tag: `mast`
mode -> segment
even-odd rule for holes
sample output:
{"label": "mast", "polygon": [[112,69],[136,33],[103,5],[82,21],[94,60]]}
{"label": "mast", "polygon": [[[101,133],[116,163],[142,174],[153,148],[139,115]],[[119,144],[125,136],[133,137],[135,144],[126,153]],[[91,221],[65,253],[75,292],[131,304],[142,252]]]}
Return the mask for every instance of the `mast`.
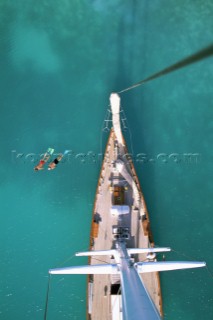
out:
{"label": "mast", "polygon": [[160,316],[145,287],[140,276],[139,275],[127,252],[125,243],[121,241],[117,243],[118,250],[119,254],[120,270],[120,274],[122,293],[123,316],[124,320],[131,320],[148,319],[159,320]]}
{"label": "mast", "polygon": [[116,241],[116,249],[103,251],[93,251],[78,253],[75,255],[81,256],[113,255],[117,263],[113,264],[80,266],[54,269],[50,269],[49,274],[120,274],[123,308],[123,320],[160,320],[161,318],[139,274],[140,273],[163,271],[182,269],[197,268],[206,266],[205,262],[143,262],[133,263],[130,256],[131,253],[149,253],[170,251],[170,248],[126,248],[126,243],[122,240],[120,241]]}

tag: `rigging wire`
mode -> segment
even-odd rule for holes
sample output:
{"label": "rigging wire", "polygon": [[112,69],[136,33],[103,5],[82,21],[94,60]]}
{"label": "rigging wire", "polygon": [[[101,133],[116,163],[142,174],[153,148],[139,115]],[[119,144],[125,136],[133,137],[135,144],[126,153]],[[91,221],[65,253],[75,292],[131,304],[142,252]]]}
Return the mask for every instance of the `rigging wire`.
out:
{"label": "rigging wire", "polygon": [[[58,268],[65,264],[65,263],[69,261],[75,257],[76,257],[76,253],[75,253],[69,257],[65,260],[56,266],[55,268]],[[88,251],[88,247],[85,247],[81,249],[80,252]]]}
{"label": "rigging wire", "polygon": [[47,289],[46,298],[45,305],[44,320],[48,319],[47,318],[48,304],[49,299],[50,285],[51,276],[49,273],[48,278],[48,282]]}
{"label": "rigging wire", "polygon": [[103,135],[105,132],[111,130],[108,127],[108,125],[106,127],[105,124],[107,121],[107,125],[110,117],[111,112],[109,108],[111,106],[109,105],[107,106],[107,110],[105,114],[105,115],[101,129],[100,144],[100,152],[102,157],[103,155]]}
{"label": "rigging wire", "polygon": [[197,260],[195,257],[189,256],[184,253],[177,251],[172,248],[171,247],[171,251],[172,251],[182,256],[183,256],[188,259],[193,260]]}
{"label": "rigging wire", "polygon": [[130,143],[132,155],[134,155],[134,152],[132,138],[132,133],[128,122],[127,117],[123,108],[121,108],[121,110],[123,113],[125,117],[125,120],[127,124],[127,128],[129,135],[130,139]]}
{"label": "rigging wire", "polygon": [[[47,318],[48,305],[49,301],[50,286],[51,278],[51,274],[48,274],[48,282],[47,287],[46,300],[45,305],[44,320],[48,319]],[[65,264],[67,262],[75,257],[75,254],[74,254],[68,258],[58,265],[56,268],[58,268]],[[85,248],[80,251],[85,251],[88,249],[86,248]]]}
{"label": "rigging wire", "polygon": [[[109,122],[112,122],[112,119],[110,119],[112,113],[110,109],[110,104],[106,107],[108,108],[105,115],[101,129],[102,135],[101,133],[100,142],[100,152],[102,156],[103,154],[103,136],[105,132],[109,132],[110,130],[109,126]],[[124,118],[121,117],[121,124],[123,127],[124,131],[127,130],[128,134],[129,134],[131,150],[132,154],[134,154],[133,147],[132,137],[132,133],[128,122],[126,114],[123,108],[121,106],[120,114],[122,115],[123,113]],[[125,123],[126,121],[126,125]]]}
{"label": "rigging wire", "polygon": [[[185,254],[185,253],[177,251],[172,248],[171,247],[171,251],[185,257],[186,258],[192,260],[196,260],[194,261],[199,260],[195,257],[191,256]],[[213,280],[213,272],[209,267],[208,265],[207,267],[207,263],[205,267],[205,268],[208,273]],[[160,247],[156,245],[155,245],[155,247]]]}
{"label": "rigging wire", "polygon": [[[171,248],[173,252],[174,252],[187,258],[191,260],[191,259],[196,260],[197,260],[197,259],[191,256],[189,256],[183,253],[177,251]],[[213,280],[213,272],[207,265],[207,263],[205,267],[205,268],[208,273]]]}
{"label": "rigging wire", "polygon": [[69,257],[58,265],[56,268],[58,268],[65,264],[65,263],[69,261],[75,257],[75,254],[73,254],[73,255]]}
{"label": "rigging wire", "polygon": [[209,57],[213,55],[213,44],[211,44],[211,45],[203,49],[196,53],[191,55],[164,69],[140,81],[136,83],[131,86],[124,89],[118,92],[119,94],[130,90],[146,83],[150,81],[177,70],[185,67],[189,65]]}
{"label": "rigging wire", "polygon": [[210,277],[213,279],[213,271],[211,270],[210,269],[206,264],[206,267],[205,267]]}
{"label": "rigging wire", "polygon": [[93,255],[92,258],[92,259],[98,261],[102,262],[106,264],[110,263],[109,262],[96,258],[95,259]]}

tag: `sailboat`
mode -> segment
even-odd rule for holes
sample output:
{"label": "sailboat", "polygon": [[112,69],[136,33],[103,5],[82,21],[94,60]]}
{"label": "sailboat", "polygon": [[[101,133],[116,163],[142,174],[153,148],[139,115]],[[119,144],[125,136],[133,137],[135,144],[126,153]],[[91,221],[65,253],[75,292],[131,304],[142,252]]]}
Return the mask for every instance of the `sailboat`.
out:
{"label": "sailboat", "polygon": [[[110,102],[112,118],[112,127],[110,131],[98,182],[93,210],[90,240],[90,251],[77,253],[76,256],[88,256],[88,265],[53,269],[49,269],[49,274],[88,274],[87,289],[87,320],[137,320],[141,319],[152,320],[159,320],[163,317],[162,299],[159,272],[173,270],[204,267],[206,262],[186,261],[157,261],[157,253],[170,251],[170,247],[156,247],[151,232],[149,216],[144,198],[132,159],[128,155],[128,149],[121,129],[120,108],[120,97],[118,93],[111,93]],[[204,50],[138,83],[120,92],[123,92],[186,65],[212,55],[213,46]]]}

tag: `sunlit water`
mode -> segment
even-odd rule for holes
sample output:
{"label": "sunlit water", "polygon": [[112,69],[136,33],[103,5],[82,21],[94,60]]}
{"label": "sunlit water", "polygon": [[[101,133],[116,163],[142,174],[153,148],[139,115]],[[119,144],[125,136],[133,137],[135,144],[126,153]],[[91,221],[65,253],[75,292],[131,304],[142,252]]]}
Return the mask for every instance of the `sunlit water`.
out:
{"label": "sunlit water", "polygon": [[[109,92],[122,89],[200,49],[212,43],[213,19],[213,4],[211,0],[131,1],[65,1],[11,1],[1,0],[0,5],[0,26],[1,138],[1,181],[1,216],[0,231],[1,249],[0,320],[43,319],[49,268],[87,263],[84,258],[76,258],[66,261],[74,252],[88,249],[92,208],[100,166],[100,162],[82,161],[82,155],[91,152],[97,154],[103,151],[107,135],[102,133],[101,129],[108,106]],[[170,246],[177,251],[199,260],[205,260],[213,270],[212,245],[213,216],[212,211],[213,176],[212,165],[213,96],[212,91],[213,76],[212,59],[206,60],[122,95],[122,106],[126,113],[129,130],[126,135],[130,151],[134,153],[135,163],[150,214],[155,243],[160,246]],[[213,319],[213,281],[205,269],[200,270],[165,273],[161,276],[165,319],[184,320]],[[51,281],[48,311],[48,319],[86,319],[86,276],[54,276]],[[48,147],[54,147],[56,152],[62,152],[66,149],[73,150],[70,160],[60,164],[55,171],[33,172],[35,155],[45,152]],[[184,153],[199,153],[198,161],[190,162],[184,160]],[[188,259],[176,253],[170,253],[168,259]],[[138,161],[137,154],[146,153],[147,162]],[[174,153],[179,155],[177,163]]]}

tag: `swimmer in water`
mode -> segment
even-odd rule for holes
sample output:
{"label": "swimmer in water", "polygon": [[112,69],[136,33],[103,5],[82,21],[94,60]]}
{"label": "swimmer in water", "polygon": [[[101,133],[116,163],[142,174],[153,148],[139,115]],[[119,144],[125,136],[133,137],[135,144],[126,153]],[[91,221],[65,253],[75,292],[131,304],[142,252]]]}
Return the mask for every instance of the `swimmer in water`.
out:
{"label": "swimmer in water", "polygon": [[51,156],[54,151],[54,149],[49,148],[45,154],[44,155],[42,159],[40,160],[38,165],[34,167],[34,170],[37,171],[45,169],[43,167],[48,160],[49,160]]}
{"label": "swimmer in water", "polygon": [[58,157],[57,157],[49,164],[48,169],[48,170],[52,170],[55,169],[56,165],[62,160],[63,156],[61,153]]}
{"label": "swimmer in water", "polygon": [[51,170],[55,169],[57,165],[62,159],[69,151],[70,150],[67,150],[63,153],[65,154],[60,154],[49,164],[48,169],[49,170]]}

